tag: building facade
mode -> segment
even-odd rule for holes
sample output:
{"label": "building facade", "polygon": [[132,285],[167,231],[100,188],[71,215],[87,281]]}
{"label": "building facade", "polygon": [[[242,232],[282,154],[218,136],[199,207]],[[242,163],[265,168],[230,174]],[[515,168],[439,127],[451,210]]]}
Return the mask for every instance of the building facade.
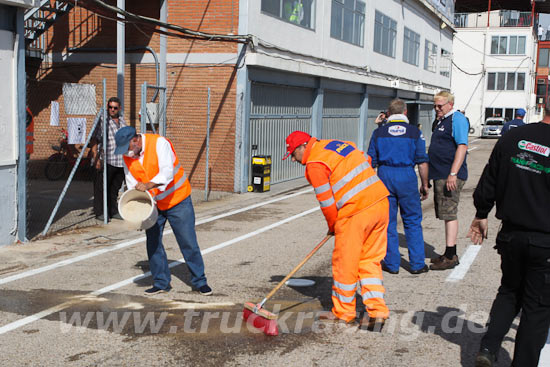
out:
{"label": "building facade", "polygon": [[[189,0],[184,3],[173,0],[126,2],[127,19],[125,24],[124,115],[126,121],[140,130],[141,86],[145,81],[150,85],[158,85],[157,56],[161,48],[159,29],[138,16],[160,19],[161,4],[167,4],[167,22],[174,27],[167,29],[166,76],[166,135],[173,143],[194,188],[216,191],[246,192],[251,180],[251,158],[256,155],[272,155],[271,184],[303,177],[303,168],[279,159],[284,155],[286,135],[297,128],[321,138],[336,138],[354,141],[360,148],[366,150],[378,113],[385,110],[390,100],[398,96],[407,101],[411,122],[420,125],[428,140],[431,135],[434,92],[451,88],[453,41],[453,2],[437,0],[374,1],[354,0]],[[102,101],[102,80],[107,79],[107,98],[117,94],[116,47],[116,12],[99,6],[97,2],[81,0],[58,12],[56,19],[27,49],[28,105],[35,118],[35,138],[31,166],[45,161],[52,152],[51,144],[59,140],[60,128],[66,128],[70,118],[84,118],[88,133]],[[95,91],[97,107],[91,112],[76,114],[67,92],[74,84],[86,85],[84,89]],[[52,102],[57,102],[59,127],[52,123]],[[40,176],[44,170],[38,169],[29,174]],[[178,33],[182,27],[195,33]],[[151,90],[146,100],[155,100]]]}
{"label": "building facade", "polygon": [[455,14],[455,25],[457,30],[454,39],[452,90],[458,98],[457,109],[465,110],[471,125],[471,134],[480,136],[482,125],[487,118],[496,116],[513,119],[518,108],[527,110],[526,121],[533,121],[537,119],[534,90],[535,82],[535,70],[537,55],[537,39],[532,22],[533,14],[528,12],[497,10],[489,13],[465,13]]}

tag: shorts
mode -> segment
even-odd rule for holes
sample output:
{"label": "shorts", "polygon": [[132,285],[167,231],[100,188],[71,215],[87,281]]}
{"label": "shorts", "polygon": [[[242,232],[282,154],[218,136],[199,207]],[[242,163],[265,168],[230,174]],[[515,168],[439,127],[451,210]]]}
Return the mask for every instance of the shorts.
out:
{"label": "shorts", "polygon": [[453,191],[448,191],[446,187],[446,179],[440,179],[438,180],[434,180],[434,206],[436,218],[447,221],[457,220],[458,207],[461,191],[464,185],[465,181],[457,178],[457,189]]}

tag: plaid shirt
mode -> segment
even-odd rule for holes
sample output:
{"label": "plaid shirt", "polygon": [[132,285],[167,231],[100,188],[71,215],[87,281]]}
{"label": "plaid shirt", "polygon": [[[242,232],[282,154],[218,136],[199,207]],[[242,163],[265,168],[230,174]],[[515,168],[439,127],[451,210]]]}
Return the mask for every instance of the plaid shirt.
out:
{"label": "plaid shirt", "polygon": [[[118,123],[109,116],[108,115],[107,138],[107,148],[106,146],[107,161],[106,159],[107,164],[117,167],[123,167],[123,155],[115,155],[114,151],[116,147],[115,136],[116,132],[123,127],[127,126],[122,116],[119,116]],[[101,118],[97,126],[93,136],[98,142],[100,150],[103,143],[103,138],[102,134],[103,130],[103,122]]]}

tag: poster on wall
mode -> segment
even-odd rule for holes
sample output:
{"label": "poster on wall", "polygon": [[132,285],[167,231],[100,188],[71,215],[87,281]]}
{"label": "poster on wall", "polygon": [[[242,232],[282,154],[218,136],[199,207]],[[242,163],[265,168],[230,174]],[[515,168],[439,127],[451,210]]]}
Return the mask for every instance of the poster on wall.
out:
{"label": "poster on wall", "polygon": [[50,126],[59,126],[59,103],[55,101],[52,101],[51,103],[50,118]]}
{"label": "poster on wall", "polygon": [[65,113],[69,115],[95,115],[97,111],[96,94],[95,85],[91,84],[71,83],[63,83],[63,93]]}
{"label": "poster on wall", "polygon": [[86,118],[67,118],[68,134],[68,144],[84,144],[86,140]]}

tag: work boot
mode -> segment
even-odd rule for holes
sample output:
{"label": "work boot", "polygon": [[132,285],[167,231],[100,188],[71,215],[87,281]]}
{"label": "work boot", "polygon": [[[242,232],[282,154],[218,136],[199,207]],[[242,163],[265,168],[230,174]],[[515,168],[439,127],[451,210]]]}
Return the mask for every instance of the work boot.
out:
{"label": "work boot", "polygon": [[442,260],[435,262],[430,265],[430,269],[433,270],[444,270],[451,269],[455,267],[459,264],[458,256],[454,255],[451,260],[445,256],[442,256]]}
{"label": "work boot", "polygon": [[361,319],[359,329],[364,330],[366,330],[376,332],[381,332],[386,320],[385,318],[371,318],[368,314],[364,314],[366,315]]}
{"label": "work boot", "polygon": [[416,275],[428,272],[429,270],[428,266],[426,265],[425,264],[422,268],[415,270],[410,270],[410,273]]}
{"label": "work boot", "polygon": [[322,311],[318,313],[318,316],[319,320],[323,321],[332,322],[342,322],[348,324],[354,323],[355,319],[349,320],[351,321],[346,321],[337,317],[332,311]]}
{"label": "work boot", "polygon": [[395,270],[393,270],[389,269],[385,263],[383,262],[382,261],[381,266],[382,270],[391,274],[393,274],[395,275],[399,273],[399,269]]}
{"label": "work boot", "polygon": [[430,263],[437,263],[442,261],[444,257],[444,255],[439,255],[439,256],[431,258],[430,261]]}
{"label": "work boot", "polygon": [[478,353],[476,357],[475,363],[475,367],[493,367],[496,361],[496,357],[495,354],[491,353],[487,348],[482,347]]}

